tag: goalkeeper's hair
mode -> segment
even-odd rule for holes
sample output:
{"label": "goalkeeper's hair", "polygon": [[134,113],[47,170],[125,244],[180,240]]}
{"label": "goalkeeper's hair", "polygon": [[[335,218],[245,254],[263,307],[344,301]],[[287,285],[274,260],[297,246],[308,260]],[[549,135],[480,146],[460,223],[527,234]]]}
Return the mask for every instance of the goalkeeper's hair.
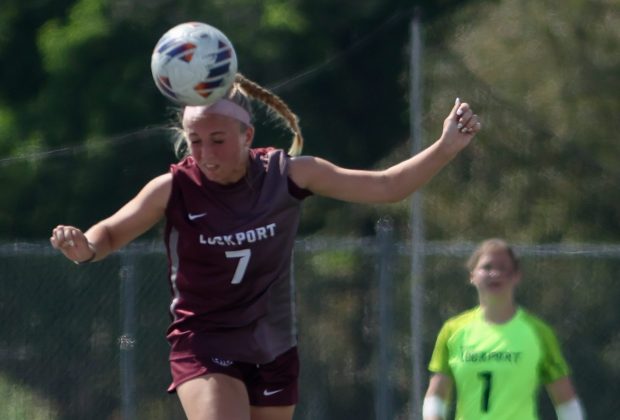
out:
{"label": "goalkeeper's hair", "polygon": [[509,256],[513,263],[513,265],[516,271],[520,271],[520,262],[518,257],[513,249],[505,240],[497,238],[492,238],[484,241],[478,245],[467,261],[466,266],[470,272],[473,271],[481,257],[486,254],[496,252],[506,252]]}

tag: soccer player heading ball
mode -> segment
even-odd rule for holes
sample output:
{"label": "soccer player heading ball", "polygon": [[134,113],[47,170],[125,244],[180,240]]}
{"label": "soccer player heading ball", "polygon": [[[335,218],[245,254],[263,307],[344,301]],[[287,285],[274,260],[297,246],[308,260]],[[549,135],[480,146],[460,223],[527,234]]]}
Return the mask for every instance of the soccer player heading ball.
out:
{"label": "soccer player heading ball", "polygon": [[[425,150],[390,168],[379,171],[345,169],[318,157],[300,156],[302,136],[297,117],[279,97],[237,73],[234,84],[225,97],[208,106],[187,106],[182,110],[181,145],[186,147],[187,155],[168,172],[153,179],[131,200],[111,216],[85,231],[70,225],[59,225],[52,230],[51,244],[69,259],[79,263],[101,260],[147,231],[162,219],[166,220],[165,241],[169,262],[168,276],[172,293],[170,309],[173,320],[168,330],[172,379],[169,391],[177,393],[189,420],[221,419],[291,420],[298,397],[298,358],[291,258],[303,200],[314,194],[355,203],[386,203],[402,200],[424,185],[465,147],[480,129],[480,122],[468,104],[457,100],[444,122],[441,136]],[[286,123],[294,136],[290,153],[274,148],[251,148],[255,133],[250,105],[252,100],[267,107]]]}
{"label": "soccer player heading ball", "polygon": [[521,278],[518,259],[510,246],[503,240],[491,239],[482,243],[469,259],[470,280],[478,292],[480,305],[447,321],[439,333],[429,367],[433,373],[424,402],[423,413],[424,420],[444,420],[447,415],[447,401],[456,386],[456,420],[538,420],[536,405],[538,385],[543,382],[555,406],[559,420],[583,420],[583,413],[569,376],[569,369],[560,351],[559,345],[553,332],[544,322],[517,306],[514,300],[514,290]]}

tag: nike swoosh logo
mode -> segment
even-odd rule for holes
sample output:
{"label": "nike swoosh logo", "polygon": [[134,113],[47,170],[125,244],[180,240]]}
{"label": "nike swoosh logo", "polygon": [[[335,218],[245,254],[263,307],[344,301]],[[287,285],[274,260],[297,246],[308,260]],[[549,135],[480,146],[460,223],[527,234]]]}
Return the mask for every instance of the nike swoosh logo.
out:
{"label": "nike swoosh logo", "polygon": [[263,393],[264,396],[270,396],[278,393],[284,390],[285,389],[279,389],[271,391],[266,389],[265,389]]}
{"label": "nike swoosh logo", "polygon": [[199,218],[206,216],[207,213],[206,212],[204,213],[199,213],[195,214],[191,213],[188,213],[188,217],[190,221],[192,221]]}

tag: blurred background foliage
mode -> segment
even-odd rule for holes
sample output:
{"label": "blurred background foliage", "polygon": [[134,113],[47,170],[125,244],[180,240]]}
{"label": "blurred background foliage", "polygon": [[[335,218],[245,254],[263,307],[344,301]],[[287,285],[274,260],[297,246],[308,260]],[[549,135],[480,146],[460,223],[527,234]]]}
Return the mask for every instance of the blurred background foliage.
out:
{"label": "blurred background foliage", "polygon": [[[279,93],[300,116],[307,141],[305,154],[318,155],[348,167],[382,168],[410,154],[408,111],[410,18],[418,7],[424,20],[424,86],[423,117],[424,141],[428,144],[440,135],[442,121],[457,96],[472,103],[484,122],[484,130],[470,146],[425,189],[429,239],[477,239],[492,235],[531,241],[617,241],[620,235],[620,203],[616,192],[620,179],[618,128],[620,77],[620,3],[616,0],[528,1],[419,1],[233,0],[222,1],[168,0],[40,0],[33,2],[5,0],[0,11],[0,180],[3,192],[0,208],[0,235],[7,239],[46,237],[54,225],[67,222],[85,228],[114,211],[152,177],[164,172],[175,159],[165,127],[173,123],[174,108],[156,91],[150,75],[150,53],[157,39],[169,27],[187,20],[207,21],[227,33],[237,48],[242,73]],[[369,234],[378,214],[390,212],[406,231],[408,202],[380,207],[348,205],[318,198],[307,201],[301,233]],[[286,131],[261,117],[256,145],[289,146]]]}

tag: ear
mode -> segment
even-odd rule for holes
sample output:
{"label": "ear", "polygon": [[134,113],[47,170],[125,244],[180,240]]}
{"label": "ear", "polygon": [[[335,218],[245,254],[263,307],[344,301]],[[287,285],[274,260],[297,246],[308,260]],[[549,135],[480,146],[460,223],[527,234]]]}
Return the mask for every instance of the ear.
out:
{"label": "ear", "polygon": [[514,276],[514,280],[513,280],[515,285],[516,285],[520,284],[522,277],[521,271],[517,271],[513,276]]}
{"label": "ear", "polygon": [[245,145],[249,148],[252,144],[255,132],[255,130],[253,126],[248,126],[244,134],[245,138]]}

